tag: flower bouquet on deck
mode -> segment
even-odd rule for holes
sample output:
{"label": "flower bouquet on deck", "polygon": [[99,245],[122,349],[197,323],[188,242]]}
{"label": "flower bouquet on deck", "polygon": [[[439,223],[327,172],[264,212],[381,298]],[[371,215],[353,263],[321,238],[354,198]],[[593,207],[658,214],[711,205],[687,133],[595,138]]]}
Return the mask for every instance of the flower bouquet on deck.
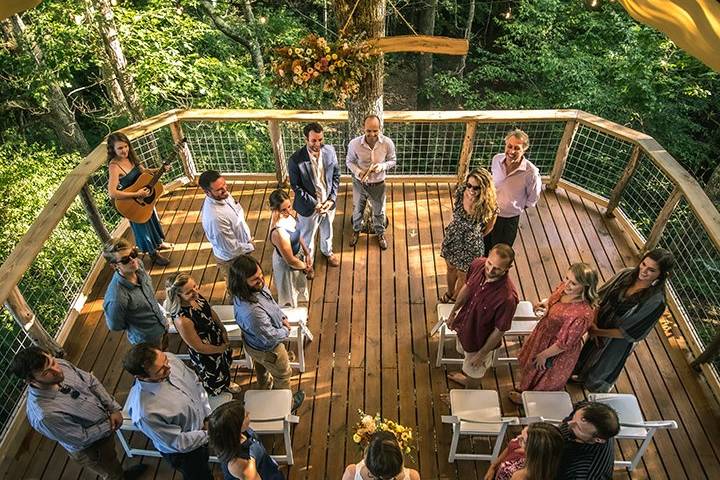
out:
{"label": "flower bouquet on deck", "polygon": [[412,460],[412,452],[415,448],[414,439],[412,429],[404,426],[396,422],[381,417],[378,412],[374,417],[367,414],[361,410],[357,410],[361,420],[354,426],[353,440],[362,450],[368,445],[373,434],[379,431],[386,431],[392,433],[396,438],[402,452]]}
{"label": "flower bouquet on deck", "polygon": [[299,41],[296,46],[277,48],[273,57],[272,70],[276,75],[276,83],[285,88],[309,88],[316,87],[335,95],[337,105],[342,107],[348,99],[352,98],[359,92],[360,82],[368,71],[371,62],[376,60],[371,58],[371,46],[359,37],[342,38],[330,43],[324,38],[311,33]]}

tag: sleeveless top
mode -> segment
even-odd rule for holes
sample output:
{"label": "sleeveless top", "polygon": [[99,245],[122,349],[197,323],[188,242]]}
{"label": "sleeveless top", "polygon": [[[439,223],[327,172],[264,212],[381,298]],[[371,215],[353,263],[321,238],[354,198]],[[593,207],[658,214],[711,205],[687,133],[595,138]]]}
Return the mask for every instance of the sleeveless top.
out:
{"label": "sleeveless top", "polygon": [[[248,428],[244,433],[246,440],[240,446],[238,458],[248,460],[252,457],[255,461],[257,471],[263,480],[285,480],[284,475],[280,471],[277,463],[266,451],[258,436],[252,429]],[[222,462],[221,466],[225,480],[232,480],[237,479],[229,470],[226,462]]]}
{"label": "sleeveless top", "polygon": [[[364,460],[362,460],[356,464],[356,469],[355,473],[354,480],[365,480],[361,475],[362,468],[365,467]],[[400,480],[410,480],[410,476],[409,472],[407,468],[403,468],[403,475]]]}
{"label": "sleeveless top", "polygon": [[136,165],[128,172],[118,165],[123,174],[119,179],[118,189],[123,190],[128,187],[132,185],[138,178],[141,174],[140,167]]}
{"label": "sleeveless top", "polygon": [[[271,237],[274,230],[281,229],[289,235],[293,254],[296,255],[300,252],[301,246],[300,242],[301,232],[299,228],[297,228],[297,223],[294,217],[290,216],[289,217],[281,219],[275,225],[270,232]],[[277,247],[273,244],[274,249],[280,254],[280,252]]]}

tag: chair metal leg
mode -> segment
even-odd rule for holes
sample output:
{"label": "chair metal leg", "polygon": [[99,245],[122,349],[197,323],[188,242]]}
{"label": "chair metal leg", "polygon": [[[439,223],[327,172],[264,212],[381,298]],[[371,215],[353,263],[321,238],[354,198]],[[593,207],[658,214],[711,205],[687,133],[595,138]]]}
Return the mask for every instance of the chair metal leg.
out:
{"label": "chair metal leg", "polygon": [[297,346],[298,354],[299,372],[304,372],[305,370],[304,344],[305,336],[304,332],[303,332],[302,328],[298,328]]}
{"label": "chair metal leg", "polygon": [[124,436],[123,431],[119,428],[116,432],[118,438],[120,443],[128,458],[133,458],[132,450]]}
{"label": "chair metal leg", "polygon": [[445,339],[445,329],[440,327],[439,338],[438,349],[436,359],[436,367],[440,367],[442,363],[443,353],[444,353]]}
{"label": "chair metal leg", "polygon": [[452,424],[453,432],[453,436],[451,442],[449,454],[449,463],[454,463],[458,445],[459,441],[460,431],[460,425],[461,424],[457,423]]}
{"label": "chair metal leg", "polygon": [[286,452],[287,464],[292,465],[294,464],[294,460],[291,440],[290,429],[290,423],[286,421],[284,423],[284,431],[283,431],[285,447]]}
{"label": "chair metal leg", "polygon": [[493,462],[496,460],[500,452],[502,445],[507,429],[507,424],[503,423],[500,428],[492,453],[490,461]]}
{"label": "chair metal leg", "polygon": [[644,439],[637,452],[630,463],[631,464],[627,467],[628,471],[632,471],[636,468],[649,445],[653,437],[656,430],[655,428],[649,428],[646,438]]}

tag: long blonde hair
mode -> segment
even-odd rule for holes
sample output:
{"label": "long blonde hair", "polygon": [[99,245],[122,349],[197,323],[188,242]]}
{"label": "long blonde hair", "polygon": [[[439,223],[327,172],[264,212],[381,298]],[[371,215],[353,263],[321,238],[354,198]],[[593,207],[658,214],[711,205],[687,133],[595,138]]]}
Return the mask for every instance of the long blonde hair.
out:
{"label": "long blonde hair", "polygon": [[478,168],[473,170],[466,176],[465,183],[472,177],[477,180],[482,188],[472,206],[472,211],[471,215],[473,219],[481,221],[484,225],[488,225],[496,215],[497,207],[497,196],[493,180],[491,175],[485,168]]}
{"label": "long blonde hair", "polygon": [[594,307],[597,305],[599,297],[597,290],[598,280],[598,272],[586,263],[579,262],[571,265],[569,269],[575,277],[576,281],[583,286],[583,292],[582,297],[590,306]]}
{"label": "long blonde hair", "polygon": [[178,272],[178,273],[169,277],[166,281],[166,296],[163,307],[173,320],[178,316],[181,306],[181,301],[179,294],[182,287],[185,286],[191,277],[188,273],[182,272]]}

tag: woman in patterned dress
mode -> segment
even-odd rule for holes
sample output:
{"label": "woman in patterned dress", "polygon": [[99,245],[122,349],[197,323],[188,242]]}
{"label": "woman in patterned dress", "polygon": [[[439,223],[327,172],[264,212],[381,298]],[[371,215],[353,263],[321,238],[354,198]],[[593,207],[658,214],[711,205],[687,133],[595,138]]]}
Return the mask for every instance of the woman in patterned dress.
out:
{"label": "woman in patterned dress", "polygon": [[232,359],[232,352],[225,327],[212,310],[209,303],[199,292],[198,285],[188,273],[178,273],[167,279],[165,307],[182,339],[188,346],[192,366],[209,395],[218,395],[225,391],[237,394],[241,388],[231,381],[230,370]]}
{"label": "woman in patterned dress", "polygon": [[550,423],[538,422],[525,427],[520,435],[509,442],[507,446],[490,466],[483,480],[539,480],[554,479],[557,472],[562,455],[564,441],[560,430]]}
{"label": "woman in patterned dress", "polygon": [[536,391],[558,391],[563,389],[573,371],[582,347],[582,338],[589,329],[595,317],[595,308],[598,298],[597,289],[598,273],[585,263],[574,263],[567,272],[565,278],[550,296],[535,305],[536,311],[544,311],[544,315],[523,346],[518,358],[521,369],[521,378],[517,391],[510,392],[510,400],[518,404],[522,403],[519,392],[527,390]]}
{"label": "woman in patterned dress", "polygon": [[480,168],[474,170],[467,175],[464,183],[459,184],[455,192],[455,197],[453,209],[453,218],[445,231],[441,249],[441,256],[446,260],[448,289],[441,299],[441,303],[451,303],[455,301],[455,297],[464,283],[469,266],[474,259],[483,255],[484,249],[483,236],[493,229],[497,212],[497,197],[491,174],[485,169]]}

